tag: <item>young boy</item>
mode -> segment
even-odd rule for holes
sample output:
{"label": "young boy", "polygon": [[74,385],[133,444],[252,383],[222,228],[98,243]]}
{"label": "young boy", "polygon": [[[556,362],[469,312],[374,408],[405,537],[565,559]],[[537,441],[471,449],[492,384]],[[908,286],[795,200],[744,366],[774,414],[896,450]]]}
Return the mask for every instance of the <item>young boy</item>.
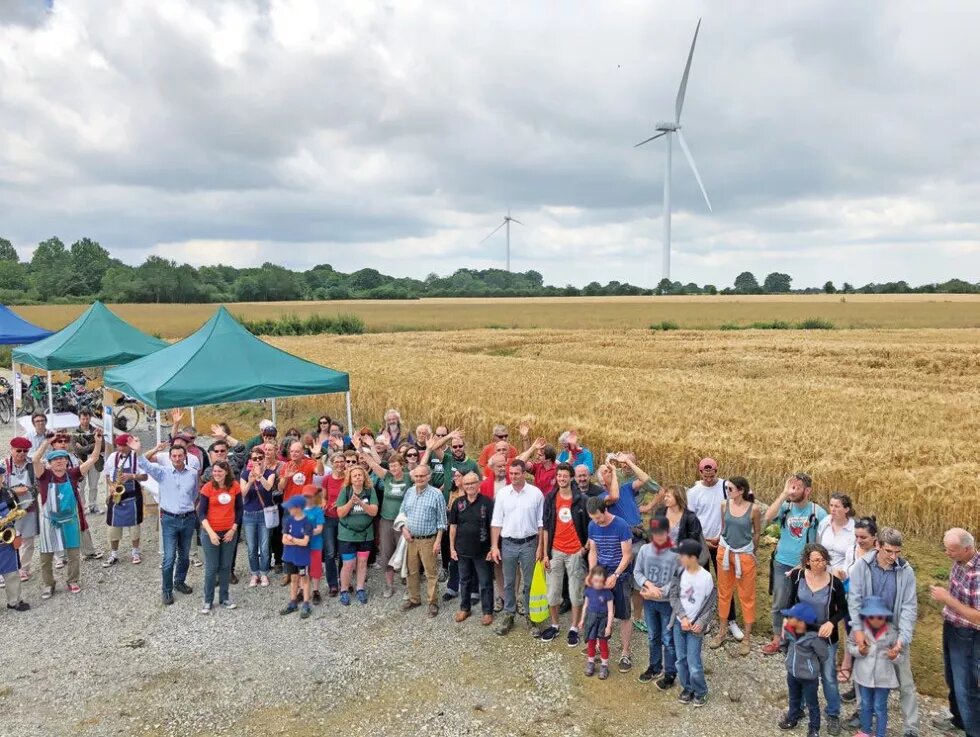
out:
{"label": "young boy", "polygon": [[317,487],[311,484],[303,486],[302,494],[305,502],[304,514],[313,526],[311,542],[309,546],[310,552],[309,578],[311,579],[310,586],[312,590],[312,603],[318,606],[321,602],[320,583],[323,573],[323,530],[325,523],[325,515],[321,505],[322,498]]}
{"label": "young boy", "polygon": [[663,674],[655,683],[660,690],[667,690],[673,686],[677,674],[675,649],[670,624],[672,611],[669,599],[670,585],[680,571],[679,557],[672,544],[669,533],[670,524],[666,517],[658,516],[650,520],[651,541],[640,548],[634,568],[634,578],[644,605],[644,615],[649,645],[649,667],[639,677],[639,682],[646,683]]}
{"label": "young boy", "polygon": [[[892,612],[880,596],[868,596],[863,601],[859,613],[864,633],[864,644],[859,648],[853,632],[849,638],[848,649],[854,658],[853,678],[860,694],[860,732],[854,737],[870,737],[872,730],[872,716],[876,721],[875,737],[885,737],[887,730],[887,704],[890,691],[899,687],[896,665],[889,656],[889,652],[898,640],[898,632],[889,623],[892,618]],[[907,657],[906,652],[900,652],[898,658]]]}
{"label": "young boy", "polygon": [[787,684],[789,699],[788,711],[778,723],[780,729],[791,730],[796,727],[802,714],[802,706],[805,701],[809,722],[808,737],[819,737],[820,723],[820,707],[818,697],[818,686],[823,664],[829,655],[829,643],[811,629],[817,623],[817,615],[811,604],[800,602],[791,607],[780,611],[784,619],[780,648],[786,653]]}
{"label": "young boy", "polygon": [[283,558],[284,572],[289,577],[290,593],[290,601],[280,612],[281,616],[297,611],[300,592],[302,586],[303,600],[300,617],[304,619],[311,615],[310,580],[308,574],[311,555],[309,546],[313,530],[313,525],[306,516],[304,510],[306,503],[303,496],[294,496],[283,505],[289,514],[283,519],[282,526]]}
{"label": "young boy", "polygon": [[711,574],[700,566],[699,560],[702,550],[701,544],[693,540],[682,540],[677,548],[681,571],[671,588],[669,597],[674,617],[673,631],[677,672],[682,689],[678,699],[683,704],[693,703],[698,707],[707,704],[708,692],[702,660],[702,649],[704,634],[712,619],[717,601],[717,594]]}

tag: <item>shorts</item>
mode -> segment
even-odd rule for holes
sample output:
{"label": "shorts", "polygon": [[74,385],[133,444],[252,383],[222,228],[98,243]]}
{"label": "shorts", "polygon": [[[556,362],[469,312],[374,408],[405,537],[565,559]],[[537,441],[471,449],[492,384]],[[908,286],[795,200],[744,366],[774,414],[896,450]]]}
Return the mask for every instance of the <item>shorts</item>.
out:
{"label": "shorts", "polygon": [[321,579],[323,575],[323,559],[322,550],[312,549],[310,553],[311,558],[309,568],[309,574],[312,579]]}
{"label": "shorts", "polygon": [[128,532],[129,538],[131,540],[140,540],[140,525],[133,526],[123,527],[107,526],[107,537],[110,542],[119,542],[123,539],[124,532]]}
{"label": "shorts", "polygon": [[631,620],[631,602],[632,586],[631,582],[633,578],[631,570],[623,573],[617,580],[616,584],[613,589],[614,619],[624,621]]}
{"label": "shorts", "polygon": [[308,566],[298,566],[297,564],[287,561],[283,561],[283,573],[289,575],[298,575],[304,577],[308,575]]}
{"label": "shorts", "polygon": [[338,552],[342,561],[347,562],[361,557],[368,558],[373,550],[374,544],[373,540],[353,542],[340,540],[338,543]]}

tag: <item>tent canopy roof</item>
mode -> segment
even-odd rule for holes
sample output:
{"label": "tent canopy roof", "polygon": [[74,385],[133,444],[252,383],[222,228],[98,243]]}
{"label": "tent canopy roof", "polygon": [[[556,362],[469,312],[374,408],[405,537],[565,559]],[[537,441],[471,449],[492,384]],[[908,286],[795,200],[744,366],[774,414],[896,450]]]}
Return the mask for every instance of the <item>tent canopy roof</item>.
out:
{"label": "tent canopy roof", "polygon": [[264,399],[345,392],[349,390],[349,375],[302,359],[268,344],[251,334],[234,319],[224,307],[220,307],[211,319],[190,336],[153,354],[106,372],[105,386],[136,398],[157,410]]}
{"label": "tent canopy roof", "polygon": [[49,370],[64,370],[119,365],[147,355],[169,345],[166,341],[145,334],[121,319],[100,302],[96,301],[74,321],[56,333],[27,347],[15,349],[13,355],[15,362]]}
{"label": "tent canopy roof", "polygon": [[48,337],[52,332],[29,323],[4,305],[0,305],[0,345],[21,345],[33,343]]}

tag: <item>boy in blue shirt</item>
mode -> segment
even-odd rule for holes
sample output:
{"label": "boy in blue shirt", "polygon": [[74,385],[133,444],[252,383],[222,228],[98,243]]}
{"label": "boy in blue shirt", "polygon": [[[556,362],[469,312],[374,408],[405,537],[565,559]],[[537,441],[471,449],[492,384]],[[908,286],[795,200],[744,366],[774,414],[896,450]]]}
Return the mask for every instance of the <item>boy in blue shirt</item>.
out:
{"label": "boy in blue shirt", "polygon": [[310,562],[308,574],[310,579],[310,587],[312,591],[312,604],[317,605],[321,604],[320,583],[323,573],[323,561],[322,557],[324,544],[323,531],[325,524],[325,516],[322,506],[322,499],[318,488],[312,484],[304,485],[302,493],[305,503],[304,514],[313,526],[311,542],[309,546],[310,554]]}
{"label": "boy in blue shirt", "polygon": [[309,567],[311,557],[310,544],[313,532],[313,525],[304,512],[305,503],[304,496],[293,496],[284,505],[288,514],[282,522],[283,562],[284,573],[289,577],[290,593],[290,601],[280,612],[281,616],[297,611],[299,594],[302,586],[303,600],[300,617],[306,620],[311,614],[311,601]]}

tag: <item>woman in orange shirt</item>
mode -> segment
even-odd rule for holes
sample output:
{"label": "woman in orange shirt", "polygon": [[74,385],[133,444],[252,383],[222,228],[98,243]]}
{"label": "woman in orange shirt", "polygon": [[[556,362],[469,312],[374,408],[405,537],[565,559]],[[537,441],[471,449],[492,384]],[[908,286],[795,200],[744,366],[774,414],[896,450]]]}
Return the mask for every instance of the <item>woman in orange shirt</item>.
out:
{"label": "woman in orange shirt", "polygon": [[233,610],[236,606],[229,598],[229,585],[237,530],[241,524],[243,512],[243,500],[239,483],[234,479],[229,464],[225,461],[218,461],[212,465],[212,479],[202,487],[198,504],[198,515],[201,522],[201,542],[205,560],[203,605],[200,613],[206,615],[212,612],[216,580],[219,588],[219,602],[222,607]]}

